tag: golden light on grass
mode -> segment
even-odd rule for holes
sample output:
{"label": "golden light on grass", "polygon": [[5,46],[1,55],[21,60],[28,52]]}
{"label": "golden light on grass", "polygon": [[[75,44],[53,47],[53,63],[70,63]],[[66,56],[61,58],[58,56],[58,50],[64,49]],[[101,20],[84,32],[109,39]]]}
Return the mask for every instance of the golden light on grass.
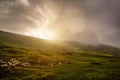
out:
{"label": "golden light on grass", "polygon": [[29,31],[25,33],[26,35],[35,37],[49,40],[55,40],[55,33],[51,31],[47,30],[33,30]]}

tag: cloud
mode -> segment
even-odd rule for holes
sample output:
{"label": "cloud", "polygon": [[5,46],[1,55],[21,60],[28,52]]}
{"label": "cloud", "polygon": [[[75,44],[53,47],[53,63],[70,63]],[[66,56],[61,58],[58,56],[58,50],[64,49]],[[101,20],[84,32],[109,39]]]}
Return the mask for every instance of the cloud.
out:
{"label": "cloud", "polygon": [[35,29],[41,28],[45,28],[56,31],[59,37],[58,39],[69,40],[71,40],[85,43],[96,44],[101,43],[113,45],[119,47],[120,43],[120,36],[119,38],[120,32],[120,14],[119,8],[120,10],[120,1],[118,0],[72,0],[0,0],[0,29],[6,29],[4,30],[14,31],[20,33],[22,33],[33,28]]}
{"label": "cloud", "polygon": [[29,0],[17,0],[18,5],[19,4],[22,4],[27,6],[31,5],[29,3]]}

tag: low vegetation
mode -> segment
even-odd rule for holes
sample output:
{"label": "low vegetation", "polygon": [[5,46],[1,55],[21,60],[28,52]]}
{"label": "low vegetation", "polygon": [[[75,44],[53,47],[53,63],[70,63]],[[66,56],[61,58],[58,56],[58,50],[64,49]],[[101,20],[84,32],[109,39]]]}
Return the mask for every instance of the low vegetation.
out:
{"label": "low vegetation", "polygon": [[85,46],[81,44],[83,46],[80,46],[77,44],[73,42],[62,42],[58,43],[57,41],[52,41],[42,40],[35,38],[19,35],[10,33],[2,32],[1,30],[0,35],[0,80],[120,80],[120,59],[119,54],[120,50],[116,48],[112,48],[109,46],[104,47],[104,49],[102,52],[102,47],[99,47]]}

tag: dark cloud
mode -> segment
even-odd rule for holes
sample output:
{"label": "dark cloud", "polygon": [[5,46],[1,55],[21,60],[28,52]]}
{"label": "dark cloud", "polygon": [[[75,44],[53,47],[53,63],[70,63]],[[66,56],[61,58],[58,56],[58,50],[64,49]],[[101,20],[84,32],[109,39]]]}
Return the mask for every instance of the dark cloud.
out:
{"label": "dark cloud", "polygon": [[0,29],[1,29],[18,32],[18,33],[22,33],[28,30],[33,28],[44,27],[46,26],[48,30],[49,29],[54,30],[58,32],[59,38],[57,39],[72,40],[77,41],[85,43],[96,44],[101,43],[113,45],[119,47],[120,43],[120,36],[119,38],[120,32],[120,10],[120,1],[118,0],[0,0]]}

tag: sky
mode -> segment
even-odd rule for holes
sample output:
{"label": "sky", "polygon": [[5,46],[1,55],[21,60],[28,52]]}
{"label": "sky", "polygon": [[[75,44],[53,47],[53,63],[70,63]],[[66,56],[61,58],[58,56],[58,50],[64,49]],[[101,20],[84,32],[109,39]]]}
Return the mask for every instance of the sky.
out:
{"label": "sky", "polygon": [[68,40],[75,41],[83,43],[92,44],[96,45],[97,44],[106,44],[118,47],[120,47],[120,1],[118,0],[0,0],[0,29],[18,33],[23,34],[30,33],[30,31],[41,31],[45,30],[54,32],[57,40]]}

